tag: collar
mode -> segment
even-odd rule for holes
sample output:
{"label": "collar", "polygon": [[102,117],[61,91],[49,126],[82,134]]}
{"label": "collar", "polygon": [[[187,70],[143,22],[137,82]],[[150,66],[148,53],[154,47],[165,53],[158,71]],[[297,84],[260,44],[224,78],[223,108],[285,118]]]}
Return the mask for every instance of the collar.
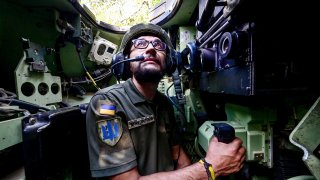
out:
{"label": "collar", "polygon": [[129,98],[133,104],[136,104],[142,102],[151,102],[145,98],[138,90],[132,81],[132,79],[130,78],[124,82],[123,85],[124,89],[128,95]]}

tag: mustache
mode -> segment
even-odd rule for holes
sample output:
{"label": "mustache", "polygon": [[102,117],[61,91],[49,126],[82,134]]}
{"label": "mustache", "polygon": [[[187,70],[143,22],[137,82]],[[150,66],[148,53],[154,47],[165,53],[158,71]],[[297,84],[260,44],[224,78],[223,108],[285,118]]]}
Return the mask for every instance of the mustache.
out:
{"label": "mustache", "polygon": [[152,56],[145,56],[144,60],[141,62],[149,61],[153,61],[160,65],[161,65],[161,63],[159,59]]}

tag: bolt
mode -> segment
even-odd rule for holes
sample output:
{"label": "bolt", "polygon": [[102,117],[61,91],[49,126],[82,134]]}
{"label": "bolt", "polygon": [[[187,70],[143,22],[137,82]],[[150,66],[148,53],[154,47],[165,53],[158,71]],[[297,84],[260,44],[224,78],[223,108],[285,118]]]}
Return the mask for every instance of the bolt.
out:
{"label": "bolt", "polygon": [[36,118],[32,117],[29,119],[29,124],[32,125],[34,125],[36,122],[37,121]]}

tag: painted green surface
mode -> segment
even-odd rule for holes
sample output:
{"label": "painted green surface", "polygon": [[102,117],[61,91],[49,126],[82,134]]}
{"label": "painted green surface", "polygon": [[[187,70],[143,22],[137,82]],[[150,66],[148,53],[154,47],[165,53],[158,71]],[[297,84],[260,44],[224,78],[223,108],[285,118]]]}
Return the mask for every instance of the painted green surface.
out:
{"label": "painted green surface", "polygon": [[21,121],[25,116],[21,117],[19,117],[14,119],[3,121],[0,122],[0,150],[2,150],[14,145],[22,142],[22,132]]}

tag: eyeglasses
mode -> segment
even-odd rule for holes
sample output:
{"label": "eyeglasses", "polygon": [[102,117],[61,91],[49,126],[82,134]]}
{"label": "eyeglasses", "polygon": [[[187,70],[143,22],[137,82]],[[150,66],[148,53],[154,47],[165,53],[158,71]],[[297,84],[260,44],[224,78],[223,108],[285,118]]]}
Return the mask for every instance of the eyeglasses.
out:
{"label": "eyeglasses", "polygon": [[151,43],[153,47],[157,50],[162,51],[166,50],[166,44],[160,40],[158,39],[153,40],[155,41],[150,41],[143,39],[136,39],[132,40],[132,42],[135,48],[140,49],[144,49],[148,47],[149,43]]}

